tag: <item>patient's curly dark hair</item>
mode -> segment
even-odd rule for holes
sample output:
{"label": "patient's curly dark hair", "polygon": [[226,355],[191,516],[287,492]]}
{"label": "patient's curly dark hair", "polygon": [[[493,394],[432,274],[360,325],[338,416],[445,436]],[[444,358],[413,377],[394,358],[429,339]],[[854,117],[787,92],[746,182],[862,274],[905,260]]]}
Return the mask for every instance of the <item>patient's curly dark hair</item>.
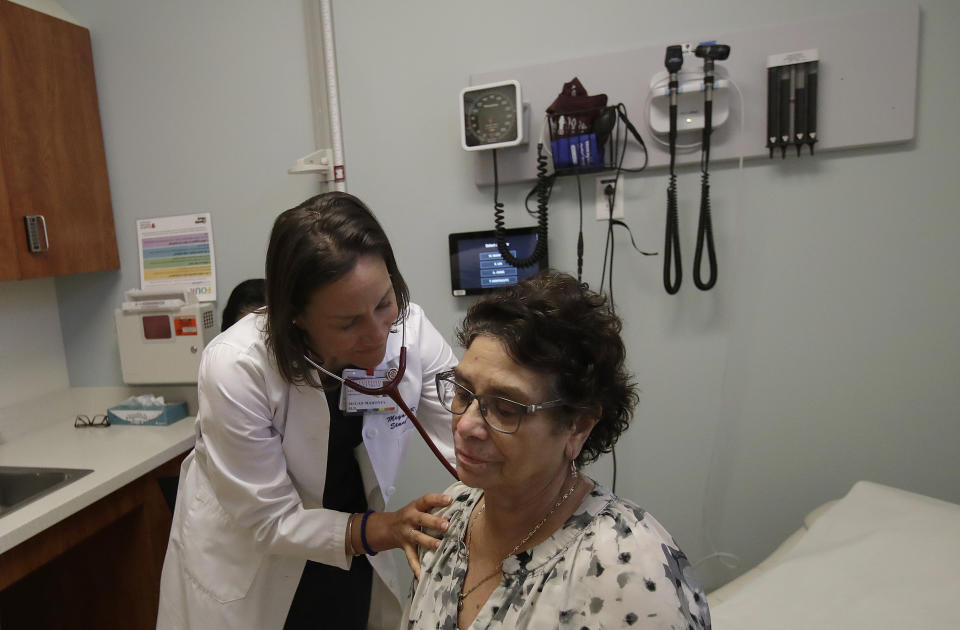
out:
{"label": "patient's curly dark hair", "polygon": [[518,364],[547,374],[553,383],[554,395],[565,402],[566,414],[561,414],[566,422],[572,422],[575,411],[594,410],[599,411],[599,418],[576,461],[579,465],[590,463],[612,449],[620,435],[627,427],[638,399],[635,385],[625,367],[625,347],[620,336],[622,321],[610,309],[605,298],[567,274],[548,270],[501,291],[482,297],[470,307],[457,333],[458,342],[466,349],[480,335],[492,336],[503,343],[508,354]]}

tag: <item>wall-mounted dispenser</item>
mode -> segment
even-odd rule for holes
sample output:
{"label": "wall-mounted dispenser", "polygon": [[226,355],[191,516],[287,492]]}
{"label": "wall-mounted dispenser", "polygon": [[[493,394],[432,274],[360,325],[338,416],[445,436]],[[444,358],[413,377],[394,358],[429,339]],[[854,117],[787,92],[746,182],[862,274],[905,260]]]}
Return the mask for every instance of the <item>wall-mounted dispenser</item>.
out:
{"label": "wall-mounted dispenser", "polygon": [[774,157],[775,149],[779,148],[782,158],[786,157],[788,147],[794,145],[799,158],[804,145],[808,146],[811,156],[818,141],[818,94],[819,52],[816,48],[799,51],[767,56],[768,100],[766,145],[770,157]]}
{"label": "wall-mounted dispenser", "polygon": [[214,324],[213,302],[199,303],[194,293],[189,290],[159,289],[131,289],[126,291],[121,308],[114,309],[123,380],[128,384],[165,384],[196,383],[202,351],[217,333]]}

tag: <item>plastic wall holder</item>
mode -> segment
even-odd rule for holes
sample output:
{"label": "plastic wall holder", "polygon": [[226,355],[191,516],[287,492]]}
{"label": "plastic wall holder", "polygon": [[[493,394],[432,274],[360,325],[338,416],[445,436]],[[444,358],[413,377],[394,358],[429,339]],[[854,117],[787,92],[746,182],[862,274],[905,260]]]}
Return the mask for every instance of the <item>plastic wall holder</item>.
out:
{"label": "plastic wall holder", "polygon": [[547,120],[554,170],[557,175],[566,175],[595,172],[615,167],[611,134],[612,128],[607,128],[601,121],[612,119],[616,126],[616,107],[604,107],[599,109],[577,111],[547,116]]}
{"label": "plastic wall holder", "polygon": [[[703,74],[699,72],[679,72],[678,77],[678,113],[677,128],[678,134],[693,131],[699,132],[704,126],[704,109]],[[650,93],[647,117],[650,130],[654,133],[665,137],[669,132],[669,106],[668,75],[665,71],[654,76],[650,83]],[[712,126],[715,131],[726,123],[730,115],[732,89],[729,80],[721,78],[714,79]],[[718,76],[724,74],[722,65],[718,63],[716,67]]]}

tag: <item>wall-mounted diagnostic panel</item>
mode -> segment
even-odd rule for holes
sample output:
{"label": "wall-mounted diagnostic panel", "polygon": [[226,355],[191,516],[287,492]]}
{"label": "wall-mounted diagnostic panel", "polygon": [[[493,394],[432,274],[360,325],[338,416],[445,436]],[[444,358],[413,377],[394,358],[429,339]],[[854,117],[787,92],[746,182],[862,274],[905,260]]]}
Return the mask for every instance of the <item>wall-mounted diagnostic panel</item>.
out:
{"label": "wall-mounted diagnostic panel", "polygon": [[[645,121],[639,131],[648,139],[649,155],[637,142],[629,141],[623,162],[624,169],[669,167],[670,157],[667,139],[670,97],[663,79],[665,46],[686,42],[692,52],[697,43],[720,41],[735,52],[718,66],[714,84],[711,159],[715,161],[768,156],[772,147],[781,160],[789,143],[791,154],[799,147],[817,152],[909,141],[915,136],[916,105],[921,11],[916,3],[903,2],[893,6],[848,13],[827,12],[820,17],[732,32],[697,31],[674,33],[670,41],[654,42],[634,49],[472,74],[468,81],[479,88],[498,81],[517,80],[523,87],[523,97],[532,112],[544,112],[557,96],[557,87],[576,76],[584,85],[608,95],[610,104],[623,103],[636,121]],[[699,132],[704,124],[702,60],[688,56],[678,74],[678,166],[699,164]],[[534,181],[537,177],[537,159],[535,142],[498,155],[499,184]],[[492,160],[477,158],[474,181],[479,185],[493,184]],[[768,102],[777,104],[775,134],[768,133]],[[774,99],[767,99],[773,74],[778,76]],[[797,62],[796,52],[815,51],[816,60],[808,56]],[[771,144],[769,137],[788,133],[791,137]],[[540,128],[528,132],[528,137],[537,138]]]}

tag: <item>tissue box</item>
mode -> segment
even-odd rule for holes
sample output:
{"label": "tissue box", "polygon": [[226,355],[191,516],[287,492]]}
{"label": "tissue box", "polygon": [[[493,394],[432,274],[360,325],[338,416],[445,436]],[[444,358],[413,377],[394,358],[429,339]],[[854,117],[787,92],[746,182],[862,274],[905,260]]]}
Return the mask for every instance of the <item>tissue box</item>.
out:
{"label": "tissue box", "polygon": [[119,404],[108,409],[108,419],[111,424],[144,425],[169,425],[187,416],[187,402],[171,402],[160,405],[150,405],[146,406],[126,403]]}

